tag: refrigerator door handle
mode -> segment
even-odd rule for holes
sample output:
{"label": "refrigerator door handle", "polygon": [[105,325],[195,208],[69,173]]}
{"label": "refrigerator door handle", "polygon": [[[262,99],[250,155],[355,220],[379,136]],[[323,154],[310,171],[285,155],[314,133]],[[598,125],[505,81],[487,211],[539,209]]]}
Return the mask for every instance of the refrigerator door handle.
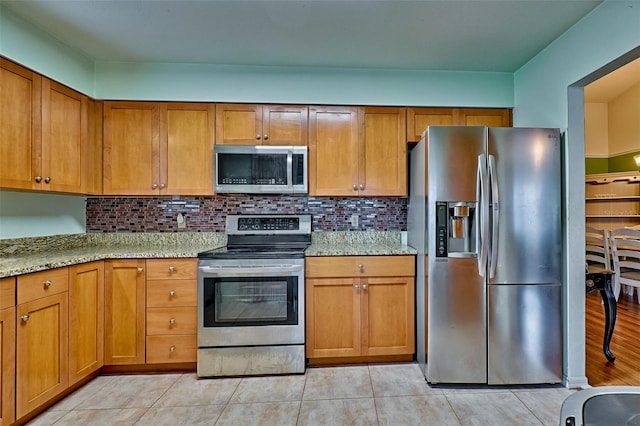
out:
{"label": "refrigerator door handle", "polygon": [[487,238],[489,221],[488,223],[489,207],[487,193],[486,158],[484,154],[478,155],[478,163],[476,189],[476,195],[477,205],[475,211],[476,235],[476,246],[479,250],[478,261],[478,272],[480,276],[484,277],[487,266],[488,248]]}
{"label": "refrigerator door handle", "polygon": [[489,180],[491,184],[492,214],[491,245],[491,254],[489,264],[489,278],[491,279],[495,277],[497,265],[498,248],[499,216],[500,211],[499,192],[499,188],[496,164],[494,155],[489,155]]}

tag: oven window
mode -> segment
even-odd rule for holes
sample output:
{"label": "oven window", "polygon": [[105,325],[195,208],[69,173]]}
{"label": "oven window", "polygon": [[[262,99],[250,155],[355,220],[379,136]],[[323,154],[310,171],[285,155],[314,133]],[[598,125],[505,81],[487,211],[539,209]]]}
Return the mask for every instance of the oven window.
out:
{"label": "oven window", "polygon": [[294,276],[284,277],[252,277],[204,278],[204,323],[204,327],[247,326],[266,325],[293,325],[298,324],[297,306],[298,300],[297,290],[298,278]]}

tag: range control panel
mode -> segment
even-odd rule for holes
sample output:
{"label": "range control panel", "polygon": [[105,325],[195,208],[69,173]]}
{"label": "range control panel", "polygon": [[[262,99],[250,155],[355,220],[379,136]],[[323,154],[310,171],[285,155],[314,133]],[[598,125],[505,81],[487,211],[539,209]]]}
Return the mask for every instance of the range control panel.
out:
{"label": "range control panel", "polygon": [[238,219],[238,230],[242,231],[249,230],[279,230],[277,231],[286,230],[295,230],[299,229],[299,217],[243,217]]}

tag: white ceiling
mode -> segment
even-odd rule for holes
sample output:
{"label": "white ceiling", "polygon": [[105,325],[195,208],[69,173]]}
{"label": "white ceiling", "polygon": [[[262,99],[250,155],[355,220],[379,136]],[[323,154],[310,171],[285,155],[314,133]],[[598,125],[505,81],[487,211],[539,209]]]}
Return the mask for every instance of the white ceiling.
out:
{"label": "white ceiling", "polygon": [[514,72],[603,1],[601,0],[342,0],[30,0],[0,0],[1,5],[28,22],[44,30],[71,47],[98,61],[176,62],[251,65],[447,70]]}

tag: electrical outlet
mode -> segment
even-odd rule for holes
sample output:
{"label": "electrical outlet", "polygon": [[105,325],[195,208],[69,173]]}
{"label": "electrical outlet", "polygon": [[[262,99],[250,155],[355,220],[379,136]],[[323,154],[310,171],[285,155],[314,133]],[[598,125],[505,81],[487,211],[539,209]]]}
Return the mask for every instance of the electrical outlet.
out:
{"label": "electrical outlet", "polygon": [[183,229],[186,228],[186,217],[183,216],[182,213],[178,213],[176,220],[179,229]]}
{"label": "electrical outlet", "polygon": [[356,214],[352,214],[350,220],[352,228],[353,227],[358,227],[359,225],[359,216]]}

